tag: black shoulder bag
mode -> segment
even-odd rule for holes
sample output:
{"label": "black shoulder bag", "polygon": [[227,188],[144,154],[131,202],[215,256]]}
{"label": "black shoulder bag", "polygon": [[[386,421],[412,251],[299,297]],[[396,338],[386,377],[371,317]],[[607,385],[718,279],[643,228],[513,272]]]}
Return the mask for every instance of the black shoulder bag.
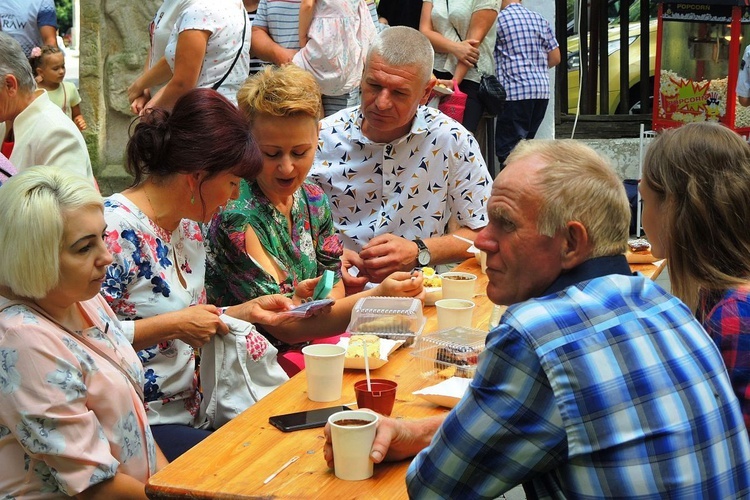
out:
{"label": "black shoulder bag", "polygon": [[[494,116],[501,114],[507,97],[506,91],[498,79],[495,74],[487,74],[480,71],[481,78],[477,95],[479,100],[487,113]],[[454,25],[454,29],[460,41],[464,41]],[[446,0],[446,7],[449,15],[449,9],[448,0]]]}

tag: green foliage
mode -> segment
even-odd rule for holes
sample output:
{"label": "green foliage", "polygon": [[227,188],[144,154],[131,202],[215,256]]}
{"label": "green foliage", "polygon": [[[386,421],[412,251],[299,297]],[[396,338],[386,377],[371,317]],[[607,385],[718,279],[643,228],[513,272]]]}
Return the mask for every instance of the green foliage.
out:
{"label": "green foliage", "polygon": [[72,27],[73,17],[73,0],[55,0],[56,11],[58,24],[59,33],[64,34]]}

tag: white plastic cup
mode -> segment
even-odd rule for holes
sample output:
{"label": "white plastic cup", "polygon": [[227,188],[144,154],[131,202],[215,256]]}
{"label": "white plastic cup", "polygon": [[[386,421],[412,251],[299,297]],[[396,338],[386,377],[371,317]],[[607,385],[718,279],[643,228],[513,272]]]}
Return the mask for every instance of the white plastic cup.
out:
{"label": "white plastic cup", "polygon": [[483,274],[486,274],[487,266],[487,253],[484,251],[480,251],[479,255],[480,263],[481,270]]}
{"label": "white plastic cup", "polygon": [[442,330],[459,326],[468,328],[472,328],[472,322],[475,303],[469,300],[459,299],[442,299],[435,302],[437,313],[438,328]]}
{"label": "white plastic cup", "polygon": [[[340,479],[354,481],[367,479],[373,476],[373,463],[370,457],[371,448],[375,438],[378,415],[370,412],[354,410],[338,412],[330,416],[328,420],[330,427],[334,461],[334,474]],[[361,420],[367,422],[353,425],[341,425],[336,422]]]}
{"label": "white plastic cup", "polygon": [[474,296],[477,280],[477,276],[471,273],[459,272],[449,272],[441,274],[442,288],[442,299],[457,299],[472,300]]}
{"label": "white plastic cup", "polygon": [[343,376],[346,348],[338,345],[326,344],[313,344],[304,347],[302,351],[304,358],[308,390],[307,391],[308,397],[311,401],[320,402],[328,402],[337,400],[341,398]]}

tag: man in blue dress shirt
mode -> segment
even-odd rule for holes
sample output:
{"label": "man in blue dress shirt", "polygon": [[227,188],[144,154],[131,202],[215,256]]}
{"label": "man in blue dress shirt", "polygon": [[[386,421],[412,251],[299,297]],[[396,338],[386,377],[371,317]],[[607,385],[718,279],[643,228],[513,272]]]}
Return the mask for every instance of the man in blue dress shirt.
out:
{"label": "man in blue dress shirt", "polygon": [[[475,245],[487,253],[488,296],[494,303],[510,305],[497,328],[490,332],[473,381],[461,401],[446,417],[412,420],[381,418],[371,456],[374,462],[415,457],[405,478],[411,498],[494,498],[522,483],[529,498],[747,498],[750,494],[750,440],[719,351],[686,306],[643,275],[632,275],[624,255],[629,229],[629,205],[620,180],[595,151],[575,141],[532,141],[520,143],[495,181],[488,207],[489,225],[479,233]],[[330,442],[324,455],[332,463]]]}

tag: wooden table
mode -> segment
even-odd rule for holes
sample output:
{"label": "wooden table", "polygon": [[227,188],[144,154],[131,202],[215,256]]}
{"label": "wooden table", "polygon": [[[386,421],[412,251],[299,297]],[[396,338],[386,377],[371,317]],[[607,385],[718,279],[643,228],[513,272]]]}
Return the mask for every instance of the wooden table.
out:
{"label": "wooden table", "polygon": [[[364,378],[364,371],[346,369],[344,376],[342,396],[337,402],[315,403],[307,399],[305,372],[301,372],[149,479],[146,491],[150,498],[226,499],[231,498],[350,498],[387,499],[406,498],[405,475],[410,461],[377,464],[372,479],[357,482],[338,480],[323,459],[324,436],[322,428],[283,433],[268,423],[268,418],[273,415],[351,403],[355,401],[353,383]],[[402,348],[393,353],[386,364],[373,372],[373,376],[392,379],[399,384],[392,416],[398,418],[416,418],[444,414],[447,410],[415,397],[412,392],[431,383],[422,379],[419,360],[410,355],[411,348]],[[487,276],[482,273],[474,258],[461,264],[456,270],[471,272],[478,276],[476,308],[473,320],[475,328],[486,329],[493,305],[485,295]],[[435,307],[425,306],[423,311],[428,320],[423,332],[430,333],[437,329]],[[294,456],[301,457],[266,485],[262,481]]]}
{"label": "wooden table", "polygon": [[667,260],[665,259],[660,260],[655,263],[643,264],[630,264],[631,271],[636,272],[640,272],[645,276],[652,279],[652,280],[656,280],[666,266]]}
{"label": "wooden table", "polygon": [[[268,423],[268,418],[274,415],[351,403],[356,401],[353,388],[355,382],[364,378],[364,371],[346,369],[344,376],[342,398],[331,403],[316,403],[307,399],[305,372],[301,372],[176,460],[151,478],[146,488],[149,498],[184,498],[207,499],[246,498],[358,498],[385,499],[406,498],[405,477],[409,461],[376,465],[373,477],[369,480],[352,482],[338,479],[325,463],[323,456],[323,428],[283,433]],[[421,378],[419,360],[410,355],[412,348],[403,348],[392,353],[387,364],[372,372],[373,377],[390,378],[399,384],[392,417],[425,417],[445,413],[449,410],[415,397],[412,392],[429,384]],[[459,265],[458,270],[475,273],[478,277],[474,327],[486,329],[492,306],[485,294],[487,279],[474,258]],[[423,312],[427,318],[424,333],[437,330],[435,307],[425,305]],[[265,486],[262,481],[294,456],[301,457]]]}

